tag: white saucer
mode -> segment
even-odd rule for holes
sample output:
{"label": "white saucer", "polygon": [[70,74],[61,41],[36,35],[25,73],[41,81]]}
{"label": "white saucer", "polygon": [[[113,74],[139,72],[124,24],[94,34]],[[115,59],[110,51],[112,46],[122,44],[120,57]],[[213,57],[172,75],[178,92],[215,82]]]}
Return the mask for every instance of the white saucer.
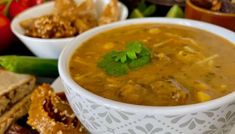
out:
{"label": "white saucer", "polygon": [[60,78],[59,76],[52,84],[53,85],[51,85],[56,92],[63,92],[64,91],[64,87]]}
{"label": "white saucer", "polygon": [[[61,81],[60,77],[59,77],[52,83],[52,87],[57,91],[55,92],[63,92],[64,91],[64,87]],[[234,126],[230,133],[231,134],[235,134],[235,126]]]}

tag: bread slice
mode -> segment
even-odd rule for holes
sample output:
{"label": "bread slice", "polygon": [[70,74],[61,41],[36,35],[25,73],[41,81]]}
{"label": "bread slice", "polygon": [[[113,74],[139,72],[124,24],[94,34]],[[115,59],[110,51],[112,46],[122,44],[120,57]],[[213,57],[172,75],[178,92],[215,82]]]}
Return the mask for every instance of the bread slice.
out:
{"label": "bread slice", "polygon": [[28,111],[31,101],[30,96],[31,98],[31,94],[29,94],[16,104],[8,111],[3,114],[0,118],[0,134],[4,134],[6,130],[10,127],[11,124],[28,113]]}
{"label": "bread slice", "polygon": [[26,96],[30,93],[31,93],[35,86],[35,77],[31,76],[32,75],[18,74],[14,73],[3,70],[0,69],[0,116],[2,115],[8,110],[15,104],[20,100]]}

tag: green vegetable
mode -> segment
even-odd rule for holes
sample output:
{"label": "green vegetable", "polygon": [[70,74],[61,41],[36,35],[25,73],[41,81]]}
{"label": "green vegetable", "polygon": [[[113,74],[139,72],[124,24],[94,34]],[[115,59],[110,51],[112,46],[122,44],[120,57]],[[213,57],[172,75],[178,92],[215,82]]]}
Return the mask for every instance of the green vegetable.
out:
{"label": "green vegetable", "polygon": [[168,12],[166,16],[166,17],[177,18],[183,18],[184,17],[184,13],[182,9],[179,5],[175,4],[177,5],[172,6]]}
{"label": "green vegetable", "polygon": [[143,14],[145,17],[150,16],[156,11],[156,6],[154,5],[150,5],[150,6],[146,8],[143,12]]}
{"label": "green vegetable", "polygon": [[138,59],[134,60],[133,60],[129,63],[129,67],[132,68],[137,68],[142,66],[150,62],[151,58],[151,56],[150,52],[147,48],[143,48],[140,54]]}
{"label": "green vegetable", "polygon": [[127,73],[129,69],[127,65],[127,64],[116,61],[115,60],[117,57],[119,53],[120,52],[113,51],[111,52],[106,54],[101,61],[97,64],[98,66],[99,67],[103,69],[106,73],[113,76],[117,76],[125,74],[127,74]]}
{"label": "green vegetable", "polygon": [[57,61],[58,60],[52,59],[43,59],[34,57],[26,56],[0,56],[0,66],[7,70],[18,73],[32,74],[33,75],[45,77],[56,77],[58,76]]}
{"label": "green vegetable", "polygon": [[126,52],[124,51],[120,52],[117,52],[115,56],[115,60],[116,62],[121,61],[121,63],[125,63],[127,59]]}
{"label": "green vegetable", "polygon": [[141,18],[151,16],[156,11],[156,7],[155,5],[151,5],[147,6],[145,2],[145,0],[141,0],[141,1],[138,5],[138,7],[133,10],[130,15],[130,18]]}
{"label": "green vegetable", "polygon": [[134,9],[131,13],[130,18],[143,18],[145,16],[138,10],[140,9]]}
{"label": "green vegetable", "polygon": [[132,51],[136,53],[140,53],[141,52],[143,48],[143,44],[140,42],[136,41],[132,41],[132,42],[127,43],[126,47],[127,51]]}
{"label": "green vegetable", "polygon": [[[126,44],[126,50],[120,52],[119,51],[115,57],[115,61],[121,61],[123,63],[127,62],[127,56],[130,60],[134,60],[137,59],[137,54],[140,54],[144,48],[142,43],[137,41],[133,41]],[[126,60],[123,60],[124,59]]]}
{"label": "green vegetable", "polygon": [[137,54],[138,54],[142,51],[143,47],[143,44],[139,42],[135,41],[129,43],[127,43],[126,48],[127,50],[126,55],[132,60],[137,59]]}
{"label": "green vegetable", "polygon": [[137,9],[138,9],[142,12],[144,12],[144,11],[147,7],[146,2],[145,4],[145,0],[141,0],[138,4]]}
{"label": "green vegetable", "polygon": [[101,68],[108,74],[114,76],[118,76],[126,74],[132,69],[134,69],[142,66],[150,62],[151,58],[150,58],[151,56],[150,51],[146,48],[145,48],[143,43],[137,41],[133,41],[126,44],[126,49],[122,51],[114,51],[107,53],[97,65]]}

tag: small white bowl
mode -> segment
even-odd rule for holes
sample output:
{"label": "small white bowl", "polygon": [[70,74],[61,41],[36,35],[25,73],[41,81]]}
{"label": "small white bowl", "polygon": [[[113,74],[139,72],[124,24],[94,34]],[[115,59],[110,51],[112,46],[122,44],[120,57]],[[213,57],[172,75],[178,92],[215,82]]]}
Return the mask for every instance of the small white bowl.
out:
{"label": "small white bowl", "polygon": [[59,59],[59,73],[62,81],[65,87],[65,93],[72,108],[78,118],[92,134],[228,134],[235,122],[235,92],[229,94],[220,98],[206,102],[191,105],[162,107],[156,106],[142,106],[123,103],[103,98],[92,93],[78,85],[72,78],[69,72],[69,62],[71,57],[77,48],[81,46],[81,44],[90,38],[102,32],[119,27],[135,24],[157,23],[170,24],[176,24],[191,27],[208,31],[228,40],[235,44],[235,34],[231,31],[225,29],[214,25],[202,22],[184,19],[154,18],[150,18],[146,19],[136,19],[119,22],[95,28],[79,36],[69,45],[63,51]]}
{"label": "small white bowl", "polygon": [[[52,11],[54,7],[55,2],[49,2],[44,4],[33,7],[25,11],[14,18],[11,24],[11,28],[13,32],[36,56],[43,58],[53,58],[57,59],[59,56],[64,47],[72,41],[75,37],[64,38],[58,39],[45,39],[35,38],[24,35],[24,29],[20,26],[20,22],[30,18],[33,18],[41,16],[52,13]],[[120,20],[124,20],[126,19],[128,15],[128,11],[127,7],[123,4],[119,2],[120,12]],[[96,9],[98,13],[98,15],[100,15],[102,10],[108,2],[108,0],[95,0],[96,4]],[[76,2],[80,2],[82,0],[76,0]]]}

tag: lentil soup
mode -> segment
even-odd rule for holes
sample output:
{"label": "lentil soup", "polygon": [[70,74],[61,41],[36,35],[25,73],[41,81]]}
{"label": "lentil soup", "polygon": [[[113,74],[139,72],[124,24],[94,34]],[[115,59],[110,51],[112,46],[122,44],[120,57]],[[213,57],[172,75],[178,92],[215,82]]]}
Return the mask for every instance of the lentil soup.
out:
{"label": "lentil soup", "polygon": [[184,26],[176,25],[154,24],[146,24],[126,26],[103,32],[89,39],[78,48],[70,60],[69,67],[72,78],[82,87],[100,96],[117,101],[139,105],[160,106],[172,106],[198,103],[208,101],[228,94],[234,91],[235,87],[235,46],[230,42],[214,34],[201,30]]}

